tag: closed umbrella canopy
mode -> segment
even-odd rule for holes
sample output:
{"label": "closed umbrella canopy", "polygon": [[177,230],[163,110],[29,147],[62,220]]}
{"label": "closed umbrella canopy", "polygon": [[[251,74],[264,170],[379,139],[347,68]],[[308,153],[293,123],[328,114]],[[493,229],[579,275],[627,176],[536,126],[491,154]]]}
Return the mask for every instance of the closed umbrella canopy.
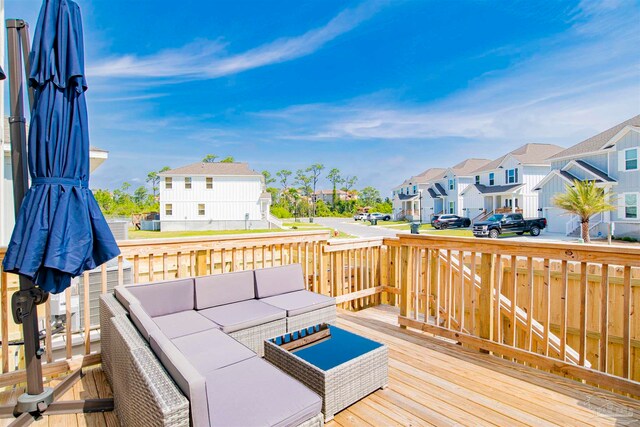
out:
{"label": "closed umbrella canopy", "polygon": [[3,264],[4,270],[26,276],[42,289],[54,293],[62,292],[69,286],[71,278],[96,267],[119,254],[115,240],[88,185],[90,169],[88,123],[85,95],[87,88],[85,77],[83,37],[80,10],[75,2],[68,0],[45,0],[39,16],[31,53],[31,69],[28,82],[35,90],[28,141],[28,158],[31,186],[23,201]]}

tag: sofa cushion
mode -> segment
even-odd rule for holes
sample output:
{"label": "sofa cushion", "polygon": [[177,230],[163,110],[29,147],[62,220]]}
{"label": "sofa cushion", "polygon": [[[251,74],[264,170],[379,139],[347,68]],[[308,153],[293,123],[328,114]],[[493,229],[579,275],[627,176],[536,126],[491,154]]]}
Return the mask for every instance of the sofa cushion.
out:
{"label": "sofa cushion", "polygon": [[131,293],[128,288],[132,285],[127,286],[122,285],[114,287],[114,293],[116,298],[124,307],[128,312],[130,304],[140,304],[139,300]]}
{"label": "sofa cushion", "polygon": [[170,339],[171,339],[211,329],[218,329],[221,327],[192,309],[185,311],[162,316],[154,317],[153,320],[160,330]]}
{"label": "sofa cushion", "polygon": [[149,337],[152,332],[159,330],[158,325],[154,321],[139,304],[131,304],[129,307],[129,313],[131,320],[145,340],[149,341]]}
{"label": "sofa cushion", "polygon": [[[156,355],[171,377],[189,400],[192,427],[202,427],[209,426],[209,413],[205,377],[199,373],[171,341],[161,331],[153,331],[150,336],[150,346],[152,350]],[[145,410],[143,407],[139,410]]]}
{"label": "sofa cushion", "polygon": [[326,307],[335,306],[335,298],[330,297],[305,290],[292,292],[261,299],[259,301],[269,304],[287,311],[287,317],[295,316],[306,313]]}
{"label": "sofa cushion", "polygon": [[261,302],[257,300],[249,300],[241,302],[214,307],[199,311],[197,312],[219,325],[225,333],[230,333],[285,318],[286,312],[273,306]]}
{"label": "sofa cushion", "polygon": [[206,378],[210,416],[210,425],[215,426],[240,426],[244,427],[259,426],[296,426],[320,413],[322,403],[321,398],[301,383],[259,358],[254,358],[205,374]]}
{"label": "sofa cushion", "polygon": [[259,298],[264,298],[272,296],[305,289],[304,279],[301,264],[292,264],[283,266],[255,270],[256,290],[256,296]]}
{"label": "sofa cushion", "polygon": [[249,349],[220,330],[216,329],[209,330],[188,335],[171,340],[198,372],[203,374],[251,358],[258,356]]}
{"label": "sofa cushion", "polygon": [[252,270],[238,272],[221,274],[199,277],[195,278],[195,307],[199,310],[221,305],[247,300],[255,298],[255,278]]}
{"label": "sofa cushion", "polygon": [[116,293],[117,298],[122,298],[125,302],[120,301],[127,307],[131,302],[131,296],[134,297],[151,317],[155,317],[188,310],[193,310],[195,301],[194,288],[194,283],[192,278],[169,281],[127,286],[124,289],[119,287]]}

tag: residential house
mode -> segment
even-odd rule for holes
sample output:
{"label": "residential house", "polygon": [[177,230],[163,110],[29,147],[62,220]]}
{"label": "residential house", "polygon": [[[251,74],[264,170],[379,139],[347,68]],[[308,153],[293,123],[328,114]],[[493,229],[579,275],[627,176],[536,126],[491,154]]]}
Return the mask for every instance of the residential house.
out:
{"label": "residential house", "polygon": [[[331,205],[333,202],[333,189],[327,190],[317,190],[314,194],[316,201],[321,200],[328,205]],[[340,189],[336,189],[337,200],[345,201],[350,200],[357,200],[358,197],[356,193],[351,191],[348,192]]]}
{"label": "residential house", "polygon": [[270,215],[271,196],[266,190],[263,174],[253,170],[245,163],[196,163],[177,168],[161,173],[160,190],[160,226],[162,231],[193,230],[254,229],[265,229],[279,222]]}
{"label": "residential house", "polygon": [[421,217],[423,222],[428,221],[433,211],[433,199],[429,194],[429,187],[444,173],[445,169],[441,168],[429,168],[421,173],[406,180],[400,185],[394,188],[392,199],[394,219],[399,220],[401,219],[416,220]]}
{"label": "residential house", "polygon": [[640,218],[639,214],[640,204],[640,114],[607,130],[553,155],[548,159],[552,169],[538,185],[539,204],[543,214],[548,220],[548,231],[572,235],[579,235],[580,222],[577,218],[554,206],[553,197],[565,191],[567,185],[571,186],[575,180],[586,180],[595,181],[597,185],[612,193],[617,210],[595,215],[590,220],[592,236],[607,236],[609,224],[613,224],[613,235],[620,237],[631,237],[640,238]]}
{"label": "residential house", "polygon": [[472,171],[472,183],[461,192],[464,206],[464,215],[474,220],[478,219],[491,213],[520,212],[526,217],[538,217],[538,195],[534,190],[551,169],[551,162],[547,160],[548,156],[561,152],[563,148],[556,145],[548,144],[528,143]]}
{"label": "residential house", "polygon": [[[10,133],[8,120],[5,116],[3,132],[0,134],[4,137],[0,143],[0,153],[2,153],[2,158],[0,162],[0,176],[3,180],[0,184],[0,246],[4,246],[8,245],[15,222],[15,217],[13,191],[13,183],[11,155]],[[95,147],[90,147],[90,172],[93,173],[108,157],[108,152]]]}
{"label": "residential house", "polygon": [[489,159],[469,158],[449,168],[429,187],[428,191],[429,195],[432,199],[433,207],[431,214],[436,215],[445,213],[463,216],[467,215],[463,200],[462,194],[469,185],[473,183],[474,176],[473,172],[491,162]]}

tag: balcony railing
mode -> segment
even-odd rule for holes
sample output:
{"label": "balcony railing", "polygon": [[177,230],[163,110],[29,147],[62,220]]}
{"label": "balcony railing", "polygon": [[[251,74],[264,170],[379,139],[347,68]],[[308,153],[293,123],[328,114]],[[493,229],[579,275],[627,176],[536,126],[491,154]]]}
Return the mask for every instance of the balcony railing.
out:
{"label": "balcony railing", "polygon": [[504,208],[499,208],[495,209],[495,213],[498,214],[518,213],[523,213],[523,210],[520,208],[513,209],[509,207],[502,207]]}
{"label": "balcony railing", "polygon": [[[458,342],[464,346],[625,393],[638,394],[640,375],[640,323],[632,307],[640,307],[640,248],[559,243],[492,241],[444,236],[404,235],[392,238],[329,240],[329,232],[297,232],[120,241],[121,252],[113,270],[104,266],[96,273],[84,273],[83,282],[96,284],[80,288],[77,298],[82,320],[75,328],[67,321],[62,332],[55,335],[49,320],[44,322],[45,337],[44,374],[48,376],[64,373],[72,367],[98,363],[100,359],[97,327],[91,322],[94,293],[108,292],[109,277],[122,284],[129,276],[134,284],[297,263],[302,263],[307,288],[315,292],[335,296],[341,308],[352,310],[383,304],[399,306],[401,314],[398,320],[403,327],[414,328]],[[0,276],[1,330],[2,335],[0,387],[12,386],[25,380],[20,347],[12,344],[21,339],[21,329],[13,321],[8,303],[17,286],[17,278],[3,272]],[[72,318],[73,307],[71,289],[63,295],[66,319]],[[50,301],[38,307],[40,319],[51,319],[52,305]],[[63,341],[63,350],[53,351],[52,340]],[[0,247],[0,261],[6,249]]]}

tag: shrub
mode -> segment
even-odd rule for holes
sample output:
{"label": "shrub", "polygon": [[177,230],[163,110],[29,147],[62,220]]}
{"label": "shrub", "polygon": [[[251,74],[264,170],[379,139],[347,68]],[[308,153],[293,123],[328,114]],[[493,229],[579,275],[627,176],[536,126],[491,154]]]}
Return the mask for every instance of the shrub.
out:
{"label": "shrub", "polygon": [[272,206],[270,210],[272,215],[273,215],[278,218],[292,218],[293,215],[289,212],[286,208],[278,206]]}

